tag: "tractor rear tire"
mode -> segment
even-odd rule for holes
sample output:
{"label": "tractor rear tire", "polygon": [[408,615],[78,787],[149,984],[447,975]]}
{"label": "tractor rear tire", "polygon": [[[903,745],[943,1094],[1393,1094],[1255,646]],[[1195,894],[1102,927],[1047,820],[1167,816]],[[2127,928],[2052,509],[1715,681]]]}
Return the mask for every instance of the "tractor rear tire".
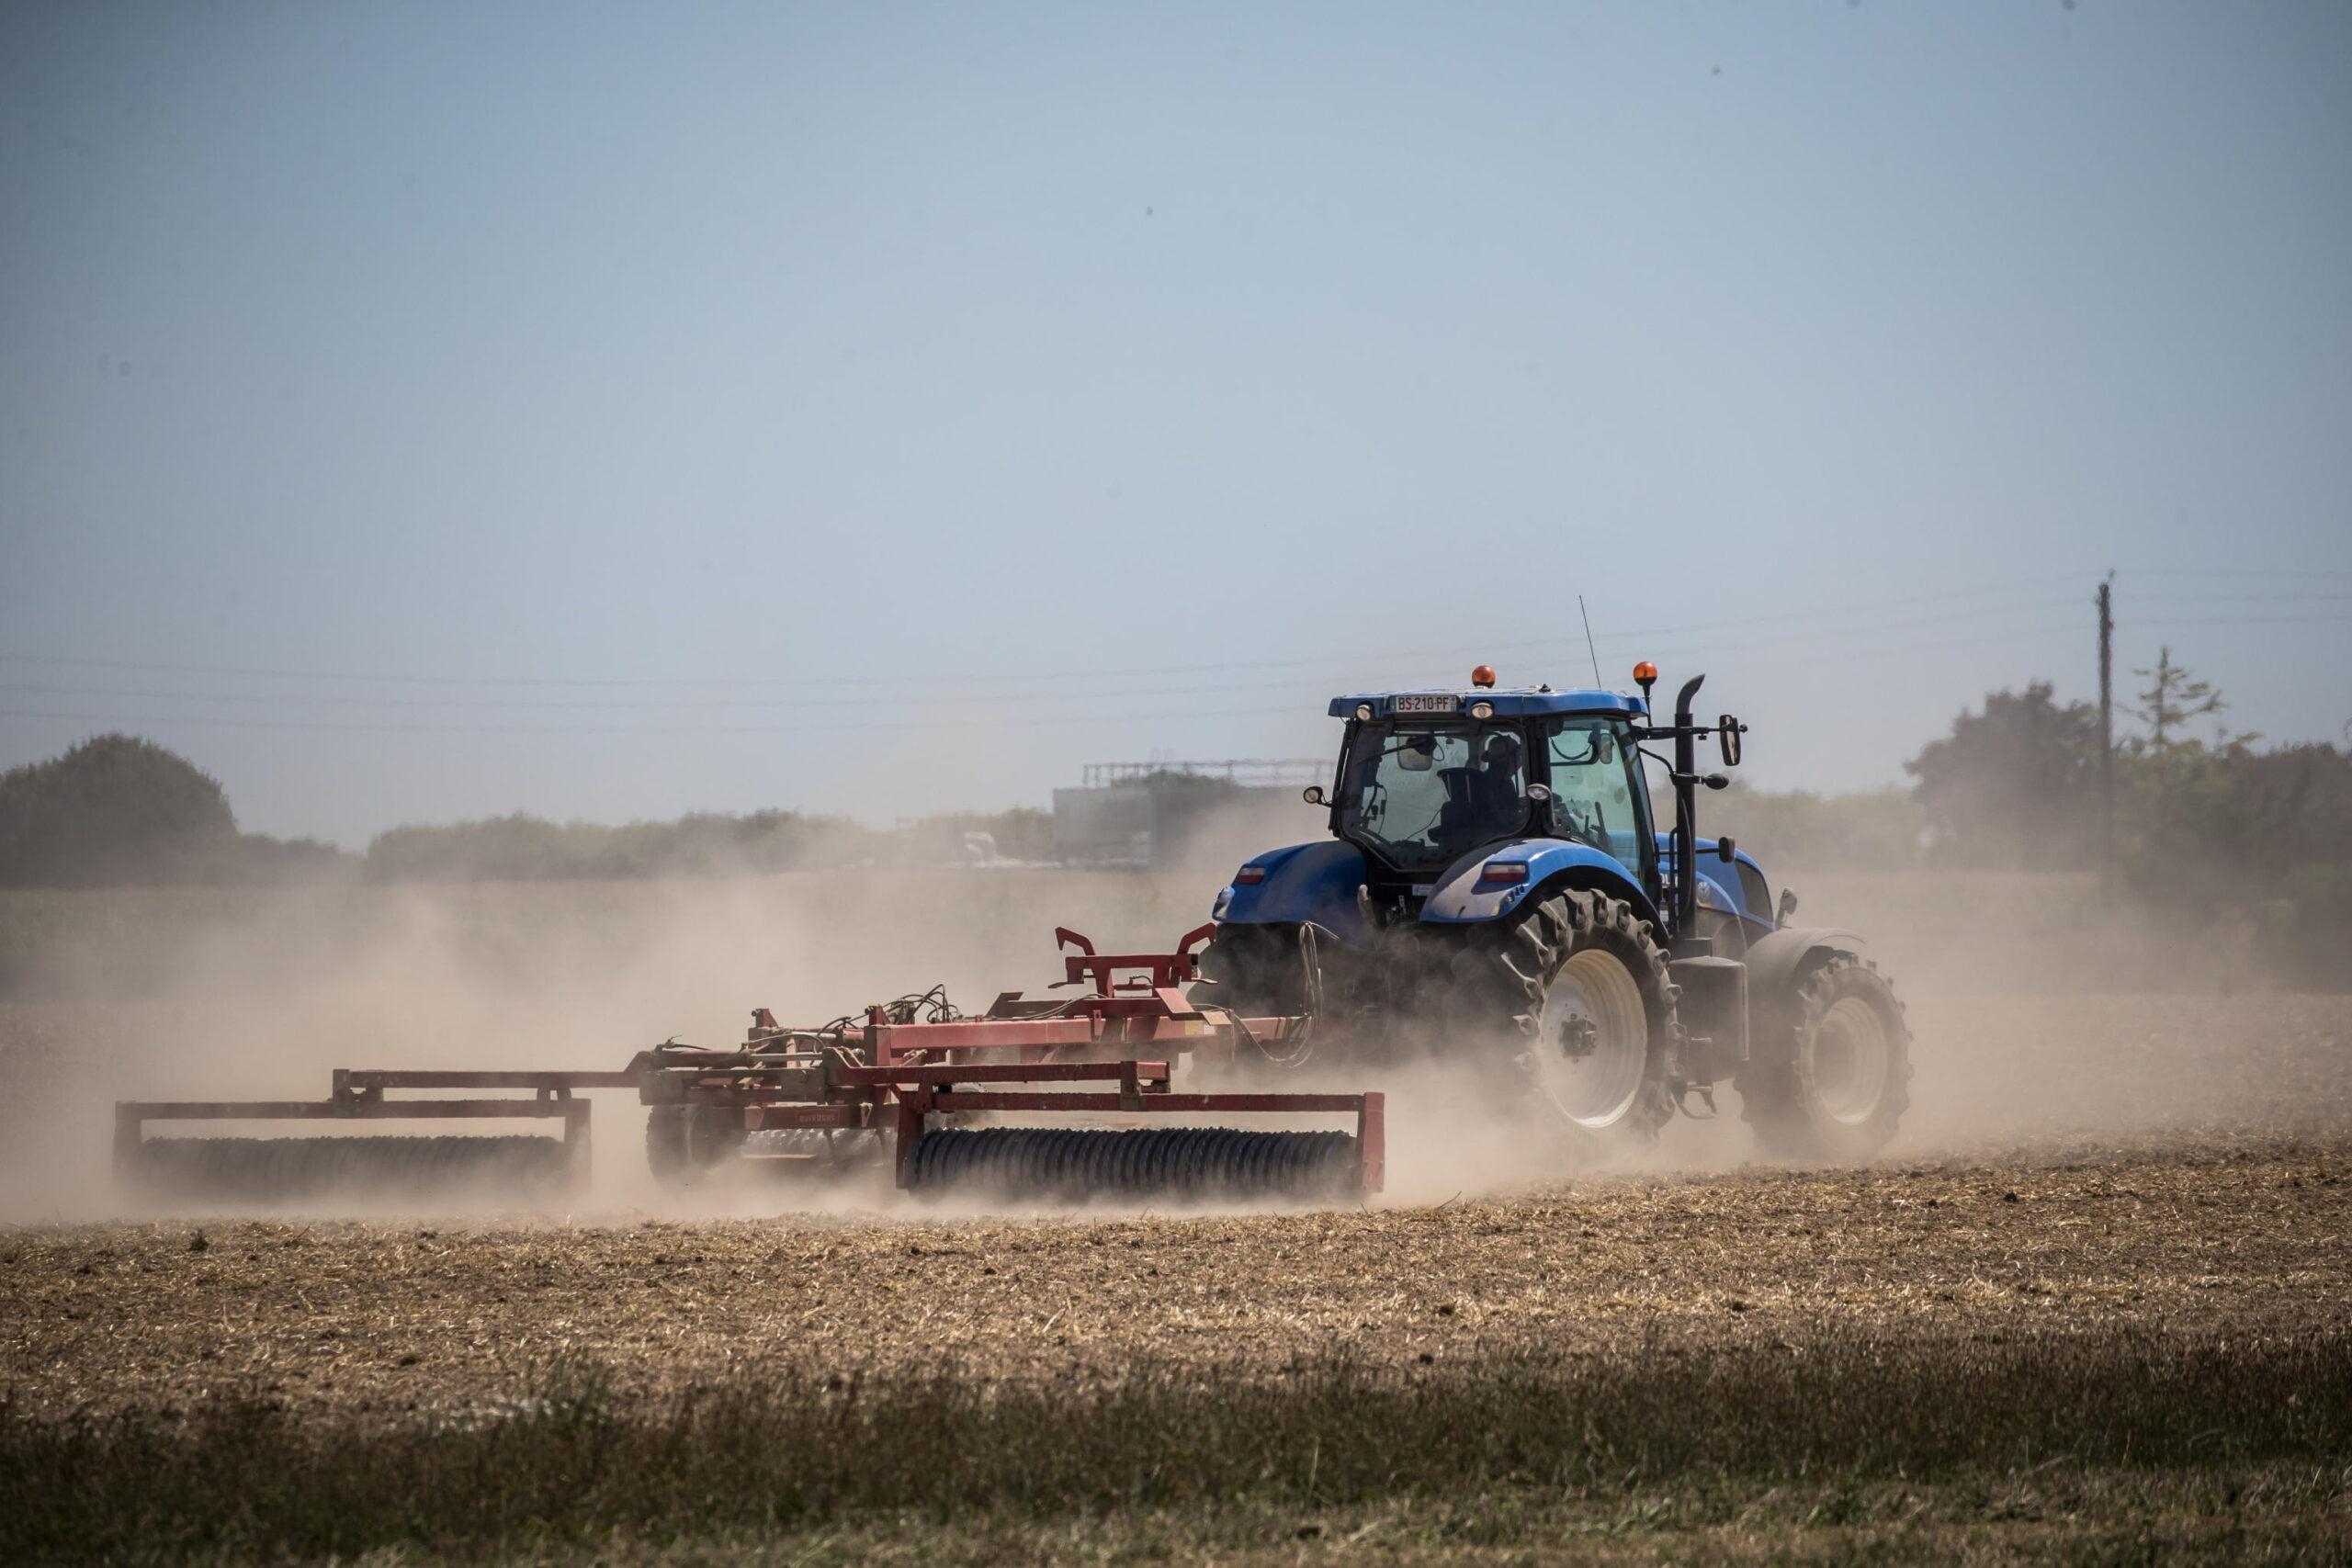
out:
{"label": "tractor rear tire", "polygon": [[1211,943],[1202,953],[1199,963],[1203,979],[1216,983],[1201,987],[1191,995],[1193,1001],[1227,1008],[1245,1017],[1292,1016],[1305,1011],[1305,973],[1296,925],[1220,924]]}
{"label": "tractor rear tire", "polygon": [[1452,983],[1445,999],[1445,1021],[1491,1052],[1491,1060],[1504,1065],[1546,1123],[1565,1128],[1577,1156],[1591,1158],[1650,1142],[1675,1112],[1668,1079],[1677,1057],[1676,992],[1654,929],[1623,900],[1591,890],[1564,890],[1537,902],[1507,924],[1471,928],[1452,961]]}
{"label": "tractor rear tire", "polygon": [[1848,952],[1835,952],[1805,974],[1778,1007],[1765,1007],[1749,1062],[1739,1077],[1743,1118],[1752,1125],[1760,1149],[1771,1156],[1801,1160],[1852,1160],[1874,1156],[1892,1139],[1909,1100],[1908,1085],[1913,1070],[1904,1007],[1877,966]]}

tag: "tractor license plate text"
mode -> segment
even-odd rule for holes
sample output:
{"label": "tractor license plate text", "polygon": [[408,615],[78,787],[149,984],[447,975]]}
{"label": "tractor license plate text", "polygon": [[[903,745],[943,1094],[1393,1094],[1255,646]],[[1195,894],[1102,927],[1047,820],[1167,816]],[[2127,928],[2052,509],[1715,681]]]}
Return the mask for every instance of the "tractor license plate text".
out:
{"label": "tractor license plate text", "polygon": [[1394,698],[1394,711],[1402,714],[1453,713],[1458,710],[1460,704],[1458,696],[1452,694],[1402,694]]}

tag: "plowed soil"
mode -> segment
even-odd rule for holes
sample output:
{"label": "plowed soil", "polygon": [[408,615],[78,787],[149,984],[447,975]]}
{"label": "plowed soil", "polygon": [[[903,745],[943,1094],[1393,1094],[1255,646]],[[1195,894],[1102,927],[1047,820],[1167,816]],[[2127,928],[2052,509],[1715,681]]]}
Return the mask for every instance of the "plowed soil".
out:
{"label": "plowed soil", "polygon": [[[1679,1122],[1649,1156],[1606,1171],[1561,1172],[1498,1158],[1492,1132],[1417,1122],[1411,1101],[1392,1106],[1392,1191],[1364,1208],[1273,1213],[965,1213],[851,1196],[817,1213],[784,1193],[740,1192],[699,1213],[608,1178],[572,1213],[140,1216],[104,1187],[105,1100],[116,1092],[316,1094],[332,1065],[616,1065],[672,994],[613,960],[676,908],[665,901],[571,926],[535,991],[480,990],[480,931],[514,916],[489,894],[456,926],[373,951],[390,917],[370,913],[369,958],[279,996],[242,984],[226,1016],[218,975],[268,968],[293,917],[246,913],[119,997],[74,986],[0,1003],[13,1225],[0,1232],[0,1407],[21,1432],[124,1416],[173,1422],[236,1403],[345,1431],[513,1413],[556,1367],[593,1360],[624,1405],[789,1365],[875,1378],[944,1372],[989,1387],[1113,1387],[1144,1365],[1270,1375],[1329,1359],[1409,1378],[1534,1354],[1637,1368],[1672,1358],[1856,1345],[1951,1347],[1955,1369],[2002,1345],[2132,1347],[2335,1345],[2352,1289],[2352,998],[2270,991],[2210,947],[2176,965],[2141,947],[2060,951],[2068,900],[2011,879],[1916,899],[1917,888],[1856,883],[1815,918],[1892,923],[1882,953],[1909,1003],[1918,1068],[1904,1133],[1880,1159],[1843,1169],[1754,1165],[1730,1094],[1716,1122]],[[1811,1494],[1731,1490],[1701,1538],[1656,1535],[1634,1492],[1516,1504],[1479,1539],[1515,1551],[1538,1526],[1607,1534],[1610,1556],[1838,1556],[1849,1548],[1934,1556],[2172,1549],[2326,1556],[2352,1540],[2344,1474],[2326,1466],[2287,1472],[2086,1475],[2081,1517],[1980,1518],[1975,1490],[1885,1493],[1886,1476],[1856,1483],[1878,1523],[1826,1536]],[[1069,1537],[1067,1554],[1268,1553],[1262,1502]],[[1179,929],[1185,905],[1175,890],[1109,881],[1038,886],[1018,907],[1079,891],[1114,931]],[[402,976],[443,1041],[544,1015],[560,1029],[513,1034],[513,1052],[368,1049],[399,1036]],[[807,1545],[820,1557],[963,1552],[926,1524],[858,1522]],[[2254,1535],[2216,1534],[2206,1489],[2261,1486]],[[636,1164],[634,1106],[600,1105],[603,1166]],[[1464,1498],[1398,1505],[1436,1556]],[[972,1538],[976,1561],[1055,1538],[1005,1518]],[[843,941],[778,894],[804,952]],[[989,941],[950,964],[951,977],[999,955],[1005,909],[990,909]],[[1363,1503],[1346,1518],[1369,1532],[1388,1516]],[[714,1554],[755,1559],[769,1546],[751,1538]],[[578,1043],[598,1019],[612,1040],[592,1052]],[[2059,910],[2041,927],[2003,910]]]}
{"label": "plowed soil", "polygon": [[259,1393],[296,1406],[397,1413],[498,1406],[556,1355],[591,1349],[638,1387],[724,1380],[730,1366],[815,1348],[851,1369],[954,1364],[989,1378],[1106,1377],[1143,1359],[1274,1367],[1342,1348],[1365,1363],[1399,1365],[1530,1345],[1603,1355],[1855,1329],[1959,1338],[2066,1326],[2276,1336],[2336,1322],[2352,1291],[2352,1150],[2338,1143],[2284,1142],[2234,1148],[2085,1149],[1987,1162],[1942,1159],[1853,1170],[1766,1170],[1612,1178],[1440,1206],[1296,1214],[923,1220],[798,1217],[701,1223],[178,1222],[17,1233],[0,1264],[0,1380],[17,1411],[45,1416],[122,1406],[186,1407],[210,1395]]}

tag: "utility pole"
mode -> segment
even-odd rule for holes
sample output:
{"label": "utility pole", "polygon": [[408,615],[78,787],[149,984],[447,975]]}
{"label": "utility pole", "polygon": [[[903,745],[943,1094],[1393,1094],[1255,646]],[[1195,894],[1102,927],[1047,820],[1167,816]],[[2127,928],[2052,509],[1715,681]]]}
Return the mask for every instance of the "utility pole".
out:
{"label": "utility pole", "polygon": [[2102,873],[2112,873],[2114,851],[2114,773],[2111,684],[2113,625],[2111,586],[2114,574],[2111,570],[2097,588],[2098,649],[2099,718],[2101,737],[2100,774],[2101,811],[2099,858]]}

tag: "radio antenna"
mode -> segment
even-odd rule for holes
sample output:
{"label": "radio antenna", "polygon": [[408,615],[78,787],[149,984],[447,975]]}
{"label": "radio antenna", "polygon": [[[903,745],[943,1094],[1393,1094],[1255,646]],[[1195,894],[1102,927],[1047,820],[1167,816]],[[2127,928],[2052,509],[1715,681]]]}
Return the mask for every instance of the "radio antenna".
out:
{"label": "radio antenna", "polygon": [[1596,689],[1600,686],[1601,679],[1588,612],[1586,608],[1584,596],[1580,593],[1578,597],[1579,614],[1582,618],[1592,664]]}

